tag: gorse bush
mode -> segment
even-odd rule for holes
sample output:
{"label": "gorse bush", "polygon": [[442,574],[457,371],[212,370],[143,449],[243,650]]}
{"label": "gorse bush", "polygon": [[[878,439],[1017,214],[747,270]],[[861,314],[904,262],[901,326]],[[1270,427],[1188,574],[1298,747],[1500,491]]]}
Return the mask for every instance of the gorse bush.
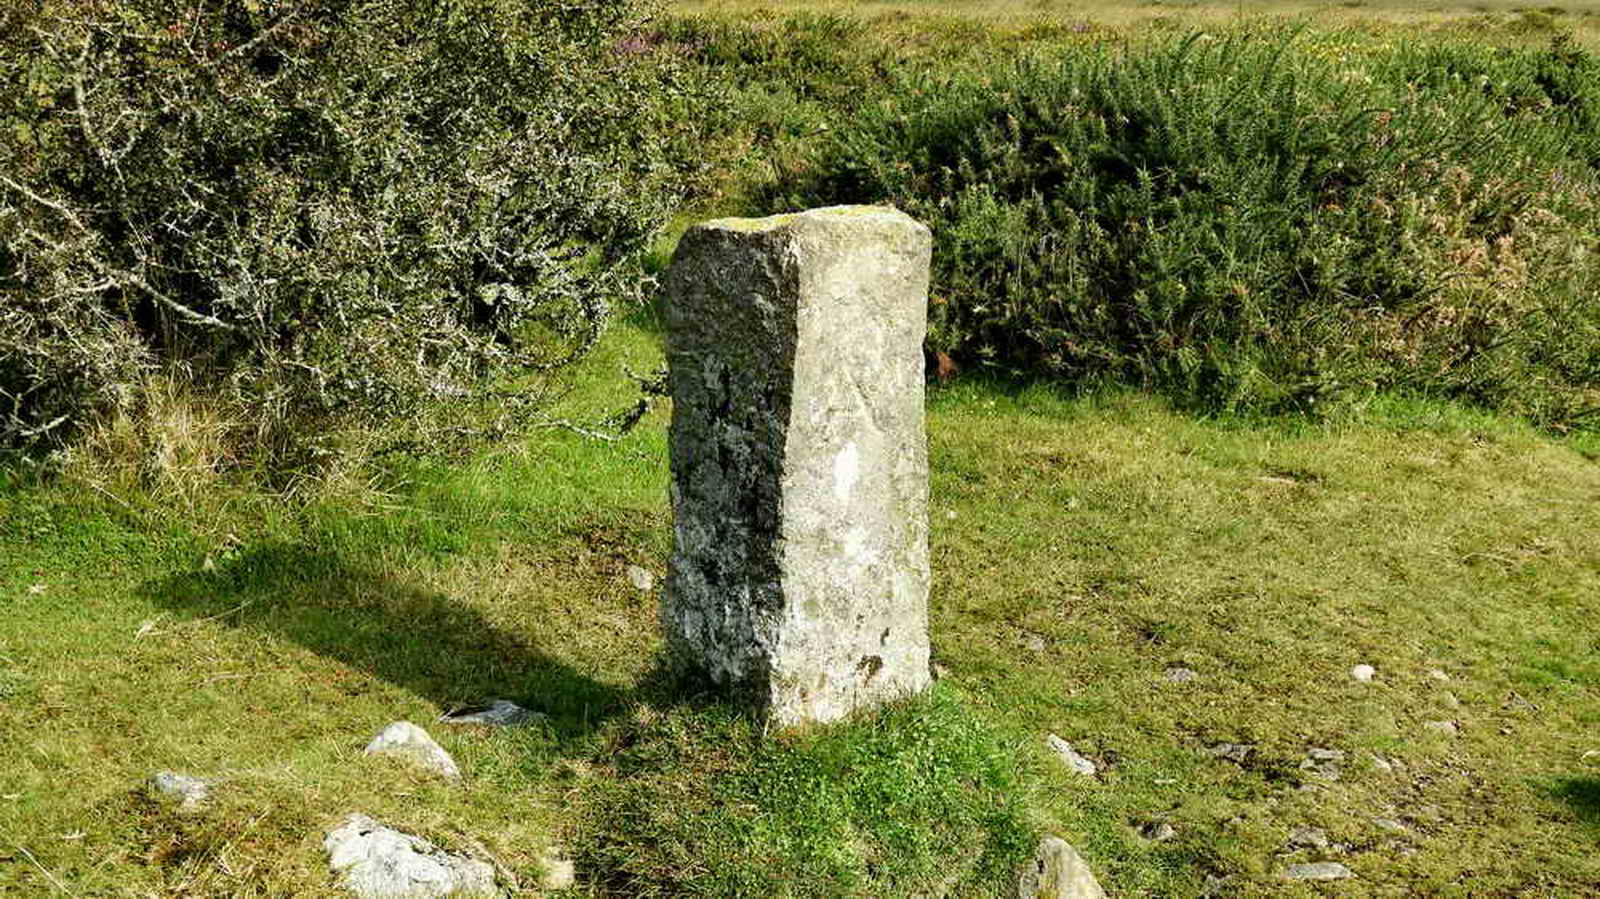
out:
{"label": "gorse bush", "polygon": [[0,22],[0,446],[54,445],[92,413],[138,406],[142,377],[172,367],[237,410],[242,451],[292,463],[334,428],[407,416],[436,401],[481,396],[512,373],[561,365],[591,347],[615,302],[637,291],[629,261],[676,200],[665,96],[676,89],[661,70],[670,60],[626,53],[618,47],[642,14],[631,0],[231,0],[52,3],[9,4]]}
{"label": "gorse bush", "polygon": [[1441,77],[1424,54],[1342,63],[1298,51],[1293,36],[1246,34],[1219,40],[1201,36],[1128,48],[1084,45],[950,67],[918,67],[866,100],[806,159],[782,172],[767,193],[769,205],[791,208],[837,202],[892,202],[931,225],[936,236],[931,348],[1017,373],[1088,382],[1112,380],[1156,387],[1205,408],[1310,409],[1375,389],[1400,389],[1464,398],[1528,414],[1549,427],[1575,427],[1589,420],[1600,396],[1600,271],[1593,256],[1597,194],[1591,97],[1599,90],[1592,61],[1568,44],[1537,54],[1455,49],[1451,58],[1476,59],[1492,76]]}

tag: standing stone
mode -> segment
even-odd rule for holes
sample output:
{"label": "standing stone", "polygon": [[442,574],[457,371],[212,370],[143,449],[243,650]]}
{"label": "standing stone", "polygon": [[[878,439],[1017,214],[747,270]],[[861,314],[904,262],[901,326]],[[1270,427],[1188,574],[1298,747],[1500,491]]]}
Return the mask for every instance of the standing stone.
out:
{"label": "standing stone", "polygon": [[1018,882],[1018,899],[1105,899],[1105,894],[1086,862],[1074,847],[1057,837],[1047,836],[1040,841],[1034,860],[1024,867]]}
{"label": "standing stone", "polygon": [[928,632],[927,470],[922,357],[931,246],[931,232],[901,212],[880,207],[835,207],[761,219],[726,219],[700,224],[684,235],[665,280],[667,340],[674,410],[671,431],[675,544],[662,603],[662,621],[668,645],[678,662],[749,693],[773,724],[783,726],[838,719],[852,711],[924,689],[930,682]]}

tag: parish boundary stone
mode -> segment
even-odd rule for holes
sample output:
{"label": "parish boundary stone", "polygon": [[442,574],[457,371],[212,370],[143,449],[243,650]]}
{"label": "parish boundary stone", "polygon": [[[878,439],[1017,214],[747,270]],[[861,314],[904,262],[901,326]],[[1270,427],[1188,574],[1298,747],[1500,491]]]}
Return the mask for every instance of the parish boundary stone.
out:
{"label": "parish boundary stone", "polygon": [[667,644],[680,663],[699,669],[716,682],[749,690],[771,723],[781,726],[827,721],[925,688],[930,683],[928,634],[927,469],[922,358],[931,244],[929,229],[896,210],[878,207],[835,207],[761,219],[726,219],[702,223],[685,233],[665,279],[667,342],[674,409],[671,433],[675,545],[661,606]]}

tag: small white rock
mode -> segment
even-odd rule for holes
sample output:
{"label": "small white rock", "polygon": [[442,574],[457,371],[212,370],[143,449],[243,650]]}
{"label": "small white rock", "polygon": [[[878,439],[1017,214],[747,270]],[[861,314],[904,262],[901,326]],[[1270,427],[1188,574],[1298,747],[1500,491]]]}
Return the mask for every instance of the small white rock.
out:
{"label": "small white rock", "polygon": [[626,572],[627,579],[638,591],[648,593],[653,589],[655,579],[653,573],[639,565],[629,565]]}
{"label": "small white rock", "polygon": [[1446,720],[1440,721],[1427,721],[1422,724],[1424,728],[1430,730],[1449,736],[1457,736],[1459,733],[1459,726],[1456,721]]}
{"label": "small white rock", "polygon": [[1054,733],[1047,735],[1047,745],[1072,771],[1088,776],[1093,776],[1097,770],[1095,763],[1077,752],[1070,743]]}
{"label": "small white rock", "polygon": [[1171,667],[1166,670],[1165,675],[1168,681],[1174,683],[1186,683],[1194,681],[1199,678],[1199,674],[1192,669],[1185,667]]}
{"label": "small white rock", "polygon": [[1360,682],[1371,682],[1375,674],[1375,669],[1372,665],[1366,664],[1360,664],[1353,666],[1350,670],[1350,674],[1353,679]]}
{"label": "small white rock", "polygon": [[1381,817],[1375,817],[1372,822],[1381,829],[1398,833],[1405,833],[1409,830],[1403,823],[1396,819]]}
{"label": "small white rock", "polygon": [[1326,849],[1329,844],[1325,831],[1319,828],[1301,827],[1292,831],[1287,842],[1288,848]]}
{"label": "small white rock", "polygon": [[1449,674],[1440,669],[1434,668],[1427,671],[1428,676],[1436,681],[1445,682],[1450,680]]}
{"label": "small white rock", "polygon": [[201,809],[209,797],[211,782],[169,770],[164,770],[153,775],[149,781],[149,785],[154,794],[160,798],[177,802],[177,809],[181,812],[192,812]]}
{"label": "small white rock", "polygon": [[1017,895],[1022,899],[1105,899],[1105,894],[1086,862],[1071,845],[1056,837],[1046,836],[1040,843],[1033,861],[1024,868],[1019,878]]}
{"label": "small white rock", "polygon": [[364,751],[368,755],[383,755],[403,758],[450,779],[459,779],[460,771],[452,757],[424,730],[411,722],[399,721],[390,724],[369,742]]}
{"label": "small white rock", "polygon": [[557,891],[572,888],[576,883],[576,871],[574,862],[563,855],[559,849],[552,847],[541,856],[542,873],[540,880],[540,888],[547,891]]}

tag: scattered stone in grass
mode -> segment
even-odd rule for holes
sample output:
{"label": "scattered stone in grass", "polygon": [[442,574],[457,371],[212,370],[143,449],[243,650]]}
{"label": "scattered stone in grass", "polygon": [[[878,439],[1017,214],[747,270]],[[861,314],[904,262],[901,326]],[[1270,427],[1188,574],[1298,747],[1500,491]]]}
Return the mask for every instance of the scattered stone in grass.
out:
{"label": "scattered stone in grass", "polygon": [[369,742],[364,751],[368,755],[380,755],[400,757],[419,765],[426,769],[452,779],[458,779],[461,773],[454,760],[425,730],[408,721],[398,721],[390,724]]}
{"label": "scattered stone in grass", "polygon": [[1344,865],[1336,862],[1297,863],[1287,867],[1284,877],[1291,880],[1306,880],[1327,881],[1354,878],[1354,873]]}
{"label": "scattered stone in grass", "polygon": [[540,879],[540,888],[546,891],[557,891],[572,888],[576,883],[576,871],[574,862],[566,857],[559,849],[552,847],[547,849],[541,858],[542,873]]}
{"label": "scattered stone in grass", "polygon": [[1368,753],[1368,756],[1374,768],[1386,774],[1393,774],[1394,768],[1390,761],[1382,756],[1375,753]]}
{"label": "scattered stone in grass", "polygon": [[1217,743],[1207,748],[1205,752],[1214,757],[1230,760],[1240,764],[1244,763],[1256,748],[1254,744]]}
{"label": "scattered stone in grass", "polygon": [[1450,680],[1449,675],[1440,669],[1434,668],[1427,671],[1428,676],[1436,681],[1445,682]]}
{"label": "scattered stone in grass", "polygon": [[1301,827],[1292,831],[1286,844],[1289,849],[1305,849],[1324,850],[1328,848],[1329,842],[1325,831],[1319,828]]}
{"label": "scattered stone in grass", "polygon": [[527,725],[546,720],[546,716],[541,713],[530,711],[511,701],[502,699],[494,699],[485,705],[468,707],[450,711],[440,716],[438,721],[442,723],[480,725],[506,727]]}
{"label": "scattered stone in grass", "polygon": [[1024,867],[1018,882],[1018,899],[1104,899],[1105,893],[1093,875],[1087,863],[1071,845],[1057,837],[1047,836],[1040,843],[1033,861]]}
{"label": "scattered stone in grass", "polygon": [[1185,667],[1171,667],[1166,670],[1165,675],[1168,681],[1174,683],[1186,683],[1194,681],[1199,678],[1199,674],[1192,669]]}
{"label": "scattered stone in grass", "polygon": [[935,662],[930,665],[931,676],[936,680],[941,680],[950,676],[950,669],[946,666],[940,663]]}
{"label": "scattered stone in grass", "polygon": [[1375,668],[1369,664],[1358,664],[1350,669],[1350,676],[1357,681],[1362,682],[1371,682],[1375,674]]}
{"label": "scattered stone in grass", "polygon": [[637,565],[629,565],[626,571],[627,578],[632,586],[640,592],[647,593],[653,589],[655,581],[654,575],[649,570]]}
{"label": "scattered stone in grass", "polygon": [[1396,819],[1384,817],[1375,817],[1372,822],[1381,829],[1388,831],[1399,833],[1406,833],[1410,831],[1403,823]]}
{"label": "scattered stone in grass", "polygon": [[1342,772],[1341,764],[1345,757],[1345,753],[1341,751],[1323,748],[1313,748],[1308,750],[1306,758],[1301,761],[1300,768],[1309,772],[1314,776],[1324,780],[1338,780]]}
{"label": "scattered stone in grass", "polygon": [[1441,697],[1442,704],[1447,708],[1454,710],[1461,708],[1461,702],[1453,692],[1446,691]]}
{"label": "scattered stone in grass", "polygon": [[1177,833],[1174,827],[1165,820],[1157,819],[1152,819],[1138,823],[1138,833],[1144,839],[1150,842],[1164,842],[1175,838]]}
{"label": "scattered stone in grass", "polygon": [[1231,876],[1221,876],[1214,874],[1207,874],[1201,895],[1201,899],[1219,899],[1224,896],[1231,896],[1234,892],[1229,888],[1232,880]]}
{"label": "scattered stone in grass", "polygon": [[35,583],[29,587],[27,591],[29,595],[40,595],[46,592],[47,586],[43,583]]}
{"label": "scattered stone in grass", "polygon": [[178,811],[184,812],[200,811],[209,797],[212,782],[169,770],[164,770],[153,775],[149,780],[149,785],[152,795],[159,799],[176,802]]}
{"label": "scattered stone in grass", "polygon": [[425,840],[384,826],[366,815],[353,813],[326,835],[323,845],[329,856],[329,864],[349,892],[362,899],[377,899],[390,897],[485,896],[497,895],[494,866],[488,862],[441,850]]}
{"label": "scattered stone in grass", "polygon": [[1459,726],[1457,722],[1452,720],[1440,720],[1438,721],[1427,721],[1422,724],[1424,728],[1430,730],[1449,736],[1457,736],[1459,733]]}
{"label": "scattered stone in grass", "polygon": [[1047,745],[1072,771],[1088,776],[1093,776],[1096,772],[1097,768],[1094,762],[1078,753],[1071,744],[1059,736],[1052,733],[1047,736]]}
{"label": "scattered stone in grass", "polygon": [[1041,653],[1045,651],[1047,647],[1047,641],[1043,636],[1032,632],[1024,632],[1023,637],[1023,644],[1030,651],[1036,653]]}

